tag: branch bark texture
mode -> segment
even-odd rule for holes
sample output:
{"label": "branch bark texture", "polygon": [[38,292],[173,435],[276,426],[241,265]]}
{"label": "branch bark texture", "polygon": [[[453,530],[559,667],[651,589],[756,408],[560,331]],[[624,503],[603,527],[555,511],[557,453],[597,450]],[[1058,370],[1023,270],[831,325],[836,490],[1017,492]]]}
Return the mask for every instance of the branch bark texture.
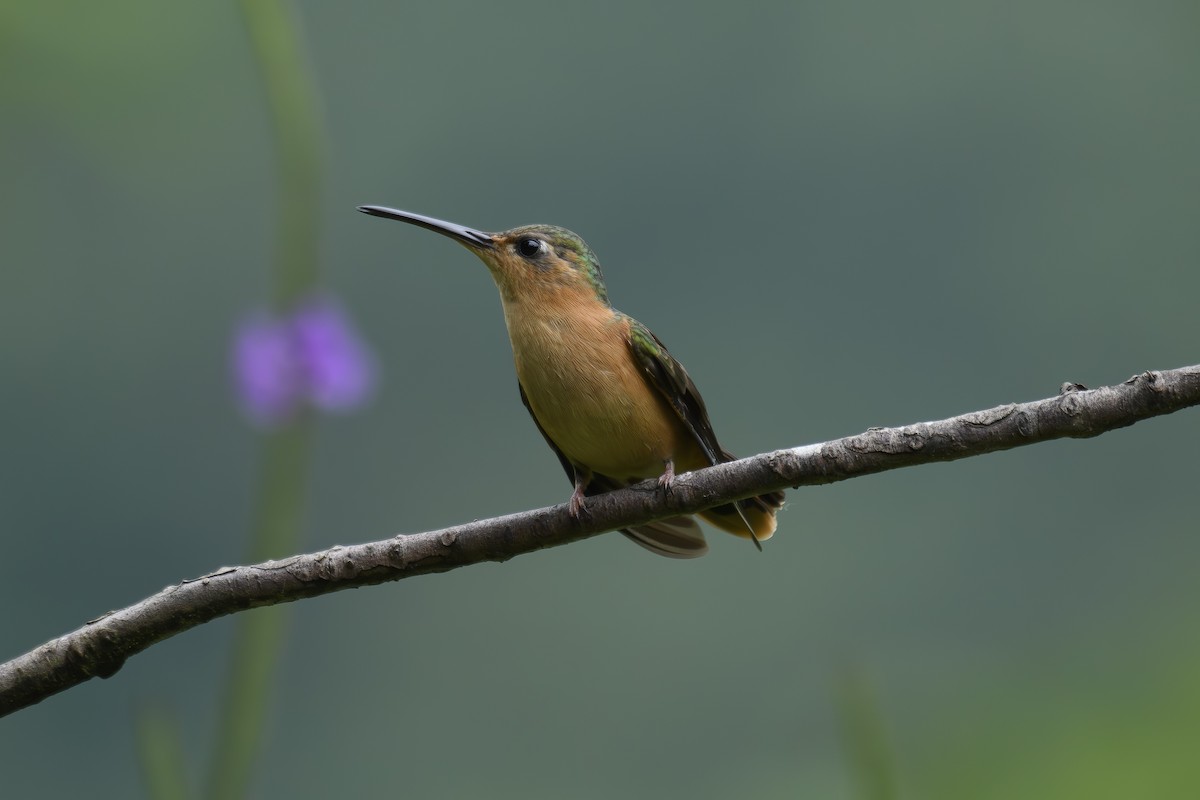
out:
{"label": "branch bark texture", "polygon": [[205,576],[175,584],[129,607],[109,613],[0,666],[0,716],[14,712],[91,678],[113,676],[129,657],[162,640],[219,617],[245,610],[485,562],[494,562],[662,518],[689,513],[772,490],[829,483],[903,467],[958,459],[1064,437],[1086,438],[1200,403],[1200,365],[1138,374],[1122,384],[1089,390],[1076,384],[1064,384],[1058,396],[1033,402],[1006,405],[942,420],[892,428],[874,428],[856,436],[764,454],[678,476],[670,493],[661,492],[654,480],[588,499],[587,513],[581,520],[570,517],[565,504],[427,532],[327,550],[246,566],[221,568]]}

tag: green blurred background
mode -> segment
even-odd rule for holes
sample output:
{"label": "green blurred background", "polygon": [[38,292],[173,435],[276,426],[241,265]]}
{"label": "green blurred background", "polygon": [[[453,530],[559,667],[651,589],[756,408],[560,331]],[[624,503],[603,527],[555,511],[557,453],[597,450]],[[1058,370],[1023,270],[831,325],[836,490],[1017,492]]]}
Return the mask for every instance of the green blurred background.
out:
{"label": "green blurred background", "polygon": [[[322,238],[326,284],[340,294],[377,350],[384,383],[367,411],[320,423],[304,549],[356,542],[561,502],[570,488],[519,402],[498,301],[484,266],[440,236],[356,214],[357,203],[389,204],[491,230],[544,221],[578,230],[602,258],[614,304],[652,326],[702,387],[722,443],[743,455],[1049,395],[1066,379],[1094,386],[1197,359],[1200,11],[1189,2],[589,4],[567,2],[297,3],[329,132]],[[1067,441],[794,492],[766,553],[715,533],[711,556],[693,563],[659,560],[613,535],[515,560],[295,604],[253,794],[257,797],[858,797],[858,777],[844,749],[837,687],[847,670],[867,678],[903,797],[1193,798],[1200,783],[1200,594],[1195,465],[1200,418],[1193,410],[1086,441]],[[260,445],[231,403],[226,356],[235,319],[267,301],[276,204],[272,140],[260,76],[234,5],[116,0],[104,4],[8,3],[0,8],[0,537],[0,657],[8,658],[175,581],[243,560]],[[227,618],[153,647],[108,681],[93,681],[0,722],[0,785],[6,797],[135,796],[142,791],[133,728],[139,709],[168,708],[179,724],[194,780],[205,771],[234,626]]]}

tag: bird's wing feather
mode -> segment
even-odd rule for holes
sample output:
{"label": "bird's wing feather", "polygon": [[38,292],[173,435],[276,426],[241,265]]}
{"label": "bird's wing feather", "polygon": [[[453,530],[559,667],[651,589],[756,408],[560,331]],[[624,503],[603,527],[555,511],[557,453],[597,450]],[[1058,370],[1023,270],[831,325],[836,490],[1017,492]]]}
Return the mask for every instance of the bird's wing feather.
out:
{"label": "bird's wing feather", "polygon": [[[706,408],[698,390],[680,363],[672,357],[661,340],[642,324],[630,319],[629,344],[634,357],[649,382],[670,404],[712,465],[735,460],[734,456],[719,445],[709,419]],[[713,508],[703,512],[703,516],[718,527],[739,535],[748,533],[760,550],[759,538],[768,538],[775,529],[774,513],[783,503],[783,493],[774,492]]]}
{"label": "bird's wing feather", "polygon": [[670,558],[686,559],[700,557],[708,553],[708,546],[702,531],[694,518],[685,516],[665,519],[652,523],[627,529],[620,531],[630,540],[655,554]]}
{"label": "bird's wing feather", "polygon": [[634,358],[649,382],[668,402],[707,457],[711,465],[715,465],[731,458],[719,445],[708,416],[706,408],[697,388],[681,364],[671,355],[661,340],[642,324],[630,318],[629,345]]}

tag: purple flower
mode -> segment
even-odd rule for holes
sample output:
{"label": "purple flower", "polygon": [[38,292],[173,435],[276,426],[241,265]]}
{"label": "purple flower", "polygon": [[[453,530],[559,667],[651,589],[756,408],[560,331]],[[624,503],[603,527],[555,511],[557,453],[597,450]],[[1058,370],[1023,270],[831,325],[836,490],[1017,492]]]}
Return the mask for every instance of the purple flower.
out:
{"label": "purple flower", "polygon": [[301,390],[298,367],[286,324],[260,312],[246,318],[240,325],[234,342],[233,363],[236,388],[243,410],[252,422],[263,427],[272,427],[286,421],[296,410]]}
{"label": "purple flower", "polygon": [[373,357],[340,305],[330,297],[321,295],[304,299],[287,315],[277,318],[261,312],[248,316],[240,325],[234,341],[233,368],[237,393],[244,412],[254,424],[267,428],[277,427],[289,421],[305,404],[327,411],[348,411],[359,407],[369,399],[376,383],[376,369]]}
{"label": "purple flower", "polygon": [[327,298],[312,298],[301,304],[292,315],[291,327],[300,362],[305,370],[309,399],[316,407],[329,411],[351,410],[361,404],[370,393],[374,385],[375,371],[374,361],[339,305]]}

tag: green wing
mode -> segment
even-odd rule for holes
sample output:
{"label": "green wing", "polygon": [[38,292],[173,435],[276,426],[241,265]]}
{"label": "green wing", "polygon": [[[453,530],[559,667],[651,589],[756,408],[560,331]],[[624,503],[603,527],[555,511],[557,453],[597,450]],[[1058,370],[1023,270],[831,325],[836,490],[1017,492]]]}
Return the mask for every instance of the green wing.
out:
{"label": "green wing", "polygon": [[646,327],[629,317],[630,335],[629,342],[633,356],[649,382],[670,404],[707,457],[712,465],[733,459],[718,444],[703,400],[697,388],[681,364],[671,356],[663,342]]}
{"label": "green wing", "polygon": [[[680,363],[671,356],[662,342],[645,326],[630,317],[630,346],[634,357],[649,382],[670,404],[712,465],[735,460],[735,456],[721,448],[713,431],[705,405],[696,387]],[[773,492],[713,508],[701,513],[707,520],[727,531],[740,534],[747,531],[757,547],[761,551],[759,528],[763,531],[762,538],[769,536],[775,530],[774,513],[785,501],[781,492]]]}

